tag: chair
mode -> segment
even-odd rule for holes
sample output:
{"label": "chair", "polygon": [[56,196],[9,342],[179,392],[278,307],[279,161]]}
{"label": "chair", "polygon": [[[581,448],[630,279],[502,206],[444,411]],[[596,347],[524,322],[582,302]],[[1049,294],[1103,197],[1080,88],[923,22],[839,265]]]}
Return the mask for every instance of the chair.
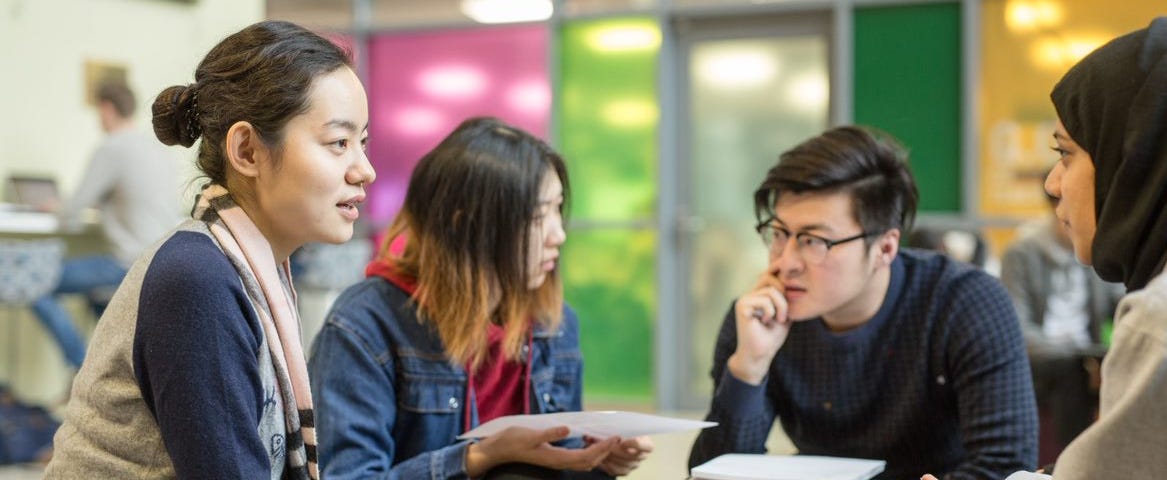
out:
{"label": "chair", "polygon": [[17,316],[21,310],[25,310],[36,300],[52,292],[58,284],[65,247],[64,242],[58,239],[24,241],[8,240],[0,240],[0,307],[8,311],[9,332],[8,361],[10,382],[17,372],[19,339],[17,337]]}

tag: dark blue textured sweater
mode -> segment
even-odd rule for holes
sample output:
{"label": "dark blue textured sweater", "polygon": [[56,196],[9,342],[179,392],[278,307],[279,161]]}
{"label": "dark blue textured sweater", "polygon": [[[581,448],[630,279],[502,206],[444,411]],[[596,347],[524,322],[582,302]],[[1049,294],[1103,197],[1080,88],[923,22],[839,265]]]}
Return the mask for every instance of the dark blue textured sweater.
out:
{"label": "dark blue textured sweater", "polygon": [[736,330],[732,306],[725,319],[716,344],[712,376],[716,389],[707,419],[720,425],[703,431],[694,444],[689,463],[691,468],[724,453],[761,453],[776,416],[801,454],[844,456],[887,460],[887,467],[880,479],[916,479],[926,472],[948,479],[1000,479],[1017,470],[1032,470],[1036,464],[1037,418],[1028,362],[1016,316],[1007,293],[997,280],[978,270],[936,254],[903,249],[893,263],[889,290],[877,314],[861,327],[842,333],[831,333],[820,319],[795,323],[762,384],[755,387],[734,378],[725,367],[736,346]]}

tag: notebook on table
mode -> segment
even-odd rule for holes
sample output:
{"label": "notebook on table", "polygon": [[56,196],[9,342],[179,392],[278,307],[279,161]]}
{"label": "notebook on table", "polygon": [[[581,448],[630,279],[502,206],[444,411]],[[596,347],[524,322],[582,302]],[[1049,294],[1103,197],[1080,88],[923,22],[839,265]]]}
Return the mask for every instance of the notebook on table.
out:
{"label": "notebook on table", "polygon": [[886,465],[886,461],[852,458],[799,455],[725,454],[692,469],[691,474],[694,480],[869,480],[883,471]]}

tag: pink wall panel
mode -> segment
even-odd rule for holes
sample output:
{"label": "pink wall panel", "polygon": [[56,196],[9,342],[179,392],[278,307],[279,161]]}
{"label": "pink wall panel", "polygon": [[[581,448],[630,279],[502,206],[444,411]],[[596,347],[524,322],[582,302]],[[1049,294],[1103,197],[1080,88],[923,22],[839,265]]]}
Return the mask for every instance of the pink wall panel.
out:
{"label": "pink wall panel", "polygon": [[368,218],[377,229],[390,222],[402,203],[410,174],[417,161],[465,118],[483,115],[495,116],[545,138],[549,129],[551,96],[548,68],[548,32],[545,26],[510,27],[386,34],[372,37],[368,51],[369,65],[370,132],[369,157],[379,176],[369,191]]}

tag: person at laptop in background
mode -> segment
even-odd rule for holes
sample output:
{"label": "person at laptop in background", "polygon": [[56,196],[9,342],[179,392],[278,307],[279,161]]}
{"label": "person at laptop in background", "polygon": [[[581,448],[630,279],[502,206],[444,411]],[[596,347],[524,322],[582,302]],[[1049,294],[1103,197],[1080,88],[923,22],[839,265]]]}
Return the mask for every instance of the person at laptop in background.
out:
{"label": "person at laptop in background", "polygon": [[70,315],[58,302],[54,295],[78,293],[86,295],[95,314],[101,316],[114,289],[119,285],[135,258],[149,246],[181,221],[179,202],[179,180],[175,158],[164,146],[151,136],[136,129],[133,120],[136,104],[134,93],[121,81],[106,81],[99,85],[95,93],[100,124],[106,136],[91,157],[80,184],[74,194],[57,209],[63,230],[78,229],[81,213],[86,208],[99,207],[104,234],[111,249],[111,254],[66,259],[63,264],[60,280],[53,293],[35,301],[32,307],[39,319],[58,341],[69,363],[75,368],[79,367],[85,355],[85,345],[75,327]]}
{"label": "person at laptop in background", "polygon": [[[1109,320],[1125,290],[1122,285],[1101,280],[1090,267],[1080,264],[1074,257],[1072,244],[1065,226],[1058,221],[1052,208],[1047,216],[1021,226],[1018,240],[1007,248],[1003,256],[1001,279],[1012,297],[1027,345],[1038,403],[1054,428],[1053,442],[1043,442],[1042,461],[1047,462],[1092,423],[1098,403],[1097,387],[1098,358],[1103,354],[1102,337],[1103,323]],[[1057,199],[1046,194],[1051,207],[1055,207]]]}
{"label": "person at laptop in background", "polygon": [[783,153],[754,195],[757,229],[769,251],[769,262],[753,288],[739,297],[726,315],[716,343],[712,373],[715,389],[707,420],[720,423],[699,433],[689,459],[690,469],[725,453],[762,453],[776,416],[800,454],[880,459],[888,462],[879,479],[919,478],[924,472],[941,472],[949,479],[990,479],[1037,463],[1037,415],[1024,343],[1010,298],[1000,282],[977,268],[936,253],[900,248],[900,240],[915,218],[918,192],[903,149],[892,137],[872,129],[850,126],[831,129]]}

